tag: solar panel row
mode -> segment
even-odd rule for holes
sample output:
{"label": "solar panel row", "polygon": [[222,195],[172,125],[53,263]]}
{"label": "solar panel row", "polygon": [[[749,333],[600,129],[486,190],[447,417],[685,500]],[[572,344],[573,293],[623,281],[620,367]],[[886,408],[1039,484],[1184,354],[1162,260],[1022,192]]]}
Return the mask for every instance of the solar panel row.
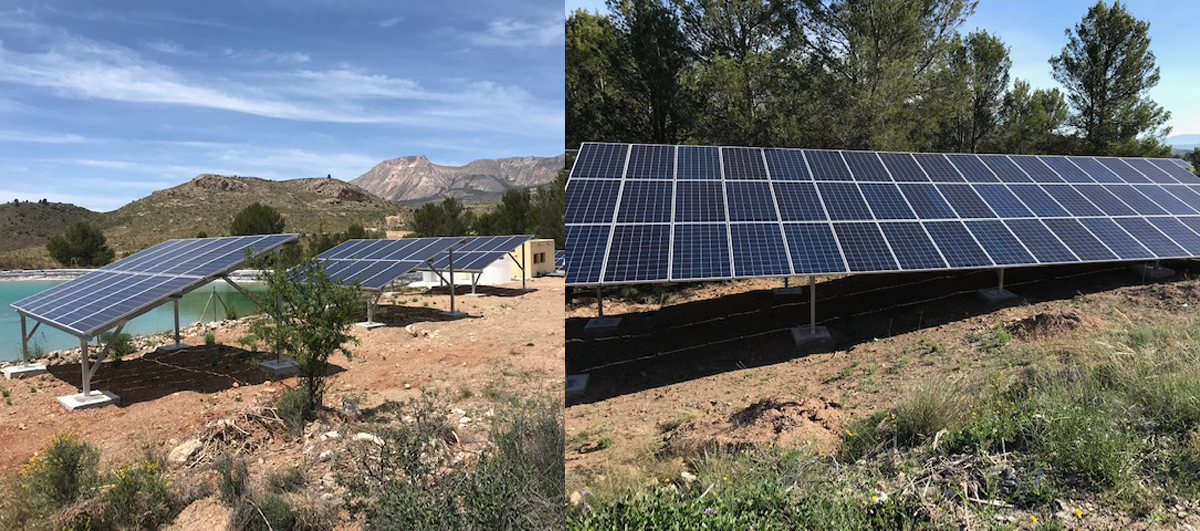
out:
{"label": "solar panel row", "polygon": [[362,288],[373,290],[380,289],[408,272],[419,269],[448,269],[451,249],[453,250],[455,271],[477,272],[481,270],[533,237],[528,235],[508,236],[349,240],[321,254],[318,258],[325,266],[325,273],[336,283],[347,285],[357,281]]}
{"label": "solar panel row", "polygon": [[555,250],[555,263],[554,267],[555,271],[565,271],[566,263],[565,264],[566,256],[566,252],[563,250]]}
{"label": "solar panel row", "polygon": [[567,248],[572,266],[567,275],[568,284],[617,283],[846,272],[874,272],[1200,256],[1200,181],[1181,164],[1165,160],[1047,156],[849,152],[814,150],[584,144],[567,189]]}
{"label": "solar panel row", "polygon": [[122,320],[133,317],[171,297],[180,295],[218,275],[229,271],[245,261],[247,250],[256,255],[268,252],[297,238],[294,234],[173,240],[161,243],[73,280],[12,304],[18,311],[59,328],[84,336],[92,336]]}

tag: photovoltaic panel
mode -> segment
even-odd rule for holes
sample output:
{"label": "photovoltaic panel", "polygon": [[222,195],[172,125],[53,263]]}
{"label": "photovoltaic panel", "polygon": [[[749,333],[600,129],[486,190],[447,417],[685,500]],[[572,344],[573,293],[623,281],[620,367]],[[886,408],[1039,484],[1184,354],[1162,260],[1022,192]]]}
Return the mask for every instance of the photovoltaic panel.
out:
{"label": "photovoltaic panel", "polygon": [[633,145],[629,155],[629,162],[626,177],[630,179],[674,179],[674,169],[675,147],[659,145]]}
{"label": "photovoltaic panel", "polygon": [[898,186],[901,192],[906,198],[920,219],[940,219],[955,218],[956,214],[949,204],[933,184],[904,184]]}
{"label": "photovoltaic panel", "polygon": [[731,275],[727,225],[723,223],[683,224],[674,226],[673,259],[671,276],[672,280],[687,280],[727,278]]}
{"label": "photovoltaic panel", "polygon": [[568,225],[566,229],[565,242],[567,257],[567,283],[574,284],[594,283],[600,276],[611,230],[611,225]]}
{"label": "photovoltaic panel", "polygon": [[[440,254],[453,247],[463,244],[466,237],[437,237],[431,238],[388,239],[362,239],[348,240],[320,254],[317,258],[326,276],[336,283],[343,285],[357,284],[361,289],[378,290],[405,274],[419,268],[428,261],[436,261]],[[465,255],[456,263],[456,269],[466,270],[469,260]]]}
{"label": "photovoltaic panel", "polygon": [[677,178],[681,180],[721,180],[721,173],[720,149],[714,147],[702,146],[678,146],[678,168]]}
{"label": "photovoltaic panel", "polygon": [[946,156],[953,166],[955,166],[968,182],[984,183],[987,182],[999,182],[999,178],[973,154],[947,154]]}
{"label": "photovoltaic panel", "polygon": [[[522,256],[517,249],[527,241],[532,239],[532,235],[506,235],[504,236],[482,236],[466,238],[462,244],[452,246],[454,262],[453,267],[455,271],[480,272],[493,263],[512,253],[514,260],[528,260],[529,256]],[[448,270],[450,266],[450,252],[442,251],[428,264],[432,267],[423,267],[420,269]]]}
{"label": "photovoltaic panel", "polygon": [[945,221],[941,222],[926,222],[925,227],[951,267],[962,268],[969,268],[993,265],[991,261],[986,253],[972,237],[970,233],[962,223],[957,221]]}
{"label": "photovoltaic panel", "polygon": [[879,182],[890,182],[892,179],[884,168],[876,154],[872,152],[843,152],[844,157],[851,172],[853,177],[856,181]]}
{"label": "photovoltaic panel", "polygon": [[743,277],[776,276],[787,275],[791,273],[782,235],[778,224],[753,224],[734,224],[730,226],[733,249],[733,266],[738,276]]}
{"label": "photovoltaic panel", "polygon": [[774,182],[772,184],[782,221],[811,221],[826,220],[828,217],[822,204],[816,192],[815,184],[808,182]]}
{"label": "photovoltaic panel", "polygon": [[941,269],[947,267],[941,255],[920,223],[913,222],[880,223],[881,229],[895,255],[901,269],[908,270]]}
{"label": "photovoltaic panel", "polygon": [[177,297],[243,264],[248,252],[256,256],[269,252],[297,239],[295,234],[269,235],[172,240],[161,243],[77,278],[13,303],[12,307],[29,317],[76,335],[89,337],[143,313],[172,297]]}
{"label": "photovoltaic panel", "polygon": [[949,162],[944,155],[940,154],[926,153],[913,153],[915,159],[932,181],[939,182],[964,182],[965,180]]}
{"label": "photovoltaic panel", "polygon": [[627,156],[630,146],[622,144],[587,144],[580,150],[572,171],[572,178],[621,179]]}
{"label": "photovoltaic panel", "polygon": [[566,254],[565,250],[556,250],[555,253],[555,267],[554,265],[556,271],[565,271],[566,265]]}
{"label": "photovoltaic panel", "polygon": [[899,269],[892,255],[888,245],[876,223],[858,222],[844,223],[834,223],[834,228],[844,256],[850,271],[855,272],[887,271]]}
{"label": "photovoltaic panel", "polygon": [[852,180],[849,170],[839,151],[804,150],[809,169],[815,180],[821,181],[828,180],[847,181]]}
{"label": "photovoltaic panel", "polygon": [[915,161],[911,154],[905,153],[896,153],[880,152],[878,154],[894,181],[902,182],[929,182],[929,178]]}
{"label": "photovoltaic panel", "polygon": [[[573,285],[832,273],[971,268],[1195,256],[1200,248],[1200,181],[1176,160],[1042,155],[997,155],[867,152],[766,148],[682,146],[601,147],[585,143],[578,159],[586,163],[567,181],[568,240],[587,245],[591,263],[569,268],[568,283]],[[591,177],[603,165],[610,174]],[[607,153],[582,153],[599,148]]]}
{"label": "photovoltaic panel", "polygon": [[811,181],[812,177],[808,170],[801,150],[769,148],[765,150],[767,166],[772,181]]}
{"label": "photovoltaic panel", "polygon": [[722,148],[725,179],[747,179],[760,180],[767,179],[766,169],[763,160],[762,150],[758,148],[735,148]]}
{"label": "photovoltaic panel", "polygon": [[830,225],[826,223],[784,223],[784,229],[791,256],[792,267],[796,274],[842,273],[847,270]]}
{"label": "photovoltaic panel", "polygon": [[675,221],[682,222],[723,222],[727,220],[725,205],[724,189],[721,182],[705,181],[678,181],[676,185],[675,198]]}

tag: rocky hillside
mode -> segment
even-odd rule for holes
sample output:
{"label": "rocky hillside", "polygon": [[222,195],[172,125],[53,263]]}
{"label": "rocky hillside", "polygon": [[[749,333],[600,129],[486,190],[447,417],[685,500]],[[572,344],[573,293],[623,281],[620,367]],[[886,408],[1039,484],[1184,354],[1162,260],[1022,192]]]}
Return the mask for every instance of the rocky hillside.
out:
{"label": "rocky hillside", "polygon": [[0,252],[11,251],[37,245],[43,245],[50,236],[60,232],[73,223],[80,220],[96,221],[103,215],[84,208],[64,203],[46,203],[30,202],[10,203],[0,204],[0,244]]}
{"label": "rocky hillside", "polygon": [[[277,181],[251,177],[238,177],[204,174],[178,186],[153,193],[111,212],[97,213],[71,205],[60,204],[40,205],[35,203],[0,206],[0,229],[6,236],[0,240],[0,269],[17,268],[55,267],[44,247],[47,238],[78,219],[87,219],[104,229],[108,242],[119,255],[144,248],[165,239],[196,236],[200,231],[212,236],[227,235],[232,218],[237,212],[256,201],[278,210],[286,220],[285,231],[311,233],[321,229],[330,232],[341,231],[356,222],[370,228],[384,228],[388,216],[402,216],[405,208],[354,185],[330,178],[309,178]],[[21,235],[10,241],[7,235]]]}
{"label": "rocky hillside", "polygon": [[424,155],[414,155],[384,161],[351,182],[382,197],[409,204],[429,202],[451,196],[468,201],[492,201],[497,199],[508,189],[541,186],[552,181],[565,164],[565,154],[554,157],[521,157],[476,160],[464,166],[445,166],[432,163]]}

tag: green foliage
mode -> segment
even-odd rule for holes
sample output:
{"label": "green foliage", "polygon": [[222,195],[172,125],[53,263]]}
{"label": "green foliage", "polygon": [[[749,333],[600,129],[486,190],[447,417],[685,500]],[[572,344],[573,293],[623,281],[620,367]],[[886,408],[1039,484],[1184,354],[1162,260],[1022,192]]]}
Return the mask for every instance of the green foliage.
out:
{"label": "green foliage", "polygon": [[207,332],[204,337],[204,342],[206,346],[212,346],[216,344],[215,334],[211,332]]}
{"label": "green foliage", "polygon": [[409,529],[484,530],[558,529],[563,527],[563,430],[560,407],[547,404],[525,408],[497,424],[493,436],[496,447],[485,452],[473,466],[451,461],[449,443],[453,431],[445,422],[442,410],[427,397],[399,407],[396,413],[410,415],[416,421],[392,426],[378,434],[386,442],[382,449],[370,444],[356,460],[356,468],[344,471],[339,479],[359,501],[350,504],[351,511],[364,515],[366,528],[405,530]]}
{"label": "green foliage", "polygon": [[505,192],[499,205],[493,210],[477,216],[473,224],[474,232],[479,235],[533,234],[538,237],[554,239],[559,249],[565,244],[565,195],[566,173],[565,168],[559,172],[555,180],[543,188],[531,189],[511,189]]}
{"label": "green foliage", "polygon": [[64,266],[71,267],[99,267],[107,264],[113,260],[115,256],[114,250],[108,247],[104,234],[100,229],[84,221],[78,221],[70,226],[62,233],[51,237],[47,243],[46,247],[52,258]]}
{"label": "green foliage", "polygon": [[[304,390],[304,403],[302,408],[306,421],[321,407],[330,356],[339,351],[348,358],[352,355],[346,347],[359,341],[349,332],[362,302],[357,286],[346,287],[334,283],[324,273],[322,266],[314,259],[307,259],[291,270],[277,265],[272,269],[264,271],[260,278],[265,289],[247,293],[258,307],[265,309],[270,318],[254,320],[249,325],[244,339],[256,345],[261,344],[295,359],[299,363],[300,389]],[[301,282],[295,281],[297,277],[305,279]]]}
{"label": "green foliage", "polygon": [[504,235],[524,233],[529,225],[531,214],[531,204],[533,195],[530,189],[518,189],[514,188],[508,190],[504,193],[498,206],[493,210],[477,217],[475,224],[475,232],[480,235]]}
{"label": "green foliage", "polygon": [[1069,122],[1081,135],[1083,152],[1094,155],[1165,156],[1170,149],[1160,141],[1171,130],[1165,126],[1171,114],[1149,98],[1148,91],[1157,85],[1160,76],[1154,53],[1150,50],[1149,23],[1133,17],[1119,1],[1109,5],[1099,0],[1068,35],[1068,42],[1059,55],[1051,58],[1054,79],[1064,86],[1073,111]]}
{"label": "green foliage", "polygon": [[246,495],[249,490],[249,472],[243,459],[227,454],[218,458],[214,463],[214,468],[218,474],[217,480],[218,498],[227,505],[232,505]]}
{"label": "green foliage", "polygon": [[206,231],[201,231],[197,233],[196,238],[207,238],[209,237]]}
{"label": "green foliage", "polygon": [[266,475],[266,484],[269,491],[276,494],[281,494],[301,490],[304,486],[304,477],[301,471],[297,468],[286,468],[272,471]]}
{"label": "green foliage", "polygon": [[123,466],[112,475],[107,482],[107,490],[102,497],[103,508],[98,519],[94,517],[87,519],[85,529],[159,529],[173,521],[175,517],[183,508],[182,500],[172,494],[172,482],[162,474],[162,463],[151,460]]}
{"label": "green foliage", "polygon": [[980,30],[952,40],[948,52],[947,66],[944,73],[950,77],[946,81],[951,93],[959,98],[954,112],[948,114],[941,128],[944,133],[941,138],[948,150],[967,152],[977,152],[986,139],[990,141],[1000,122],[1000,109],[1004,93],[1008,86],[1011,63],[1007,48],[1000,39],[984,30]]}
{"label": "green foliage", "polygon": [[283,232],[285,224],[283,217],[274,209],[255,201],[235,215],[230,227],[230,235],[235,236],[266,234],[278,234]]}
{"label": "green foliage", "polygon": [[130,355],[134,354],[137,350],[131,335],[126,333],[122,333],[114,336],[113,332],[105,332],[99,336],[101,344],[107,346],[109,354],[114,360],[119,361]]}
{"label": "green foliage", "polygon": [[17,476],[14,495],[27,513],[35,518],[48,515],[71,504],[82,497],[90,496],[99,485],[98,465],[99,461],[99,452],[93,445],[73,433],[68,432],[54,437],[38,454],[26,461],[21,471]]}
{"label": "green foliage", "polygon": [[462,203],[453,197],[447,197],[440,203],[426,203],[414,211],[407,227],[414,237],[459,236],[467,234],[474,222],[474,215],[464,207]]}
{"label": "green foliage", "polygon": [[288,430],[293,434],[298,436],[302,434],[305,424],[312,418],[314,411],[310,408],[307,392],[302,386],[288,389],[281,394],[276,404],[278,413]]}

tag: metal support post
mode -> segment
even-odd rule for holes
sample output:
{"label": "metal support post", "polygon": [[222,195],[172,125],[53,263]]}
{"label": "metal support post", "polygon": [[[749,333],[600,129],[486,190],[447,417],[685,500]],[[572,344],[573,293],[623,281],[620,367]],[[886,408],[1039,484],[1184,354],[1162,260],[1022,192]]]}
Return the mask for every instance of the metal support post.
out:
{"label": "metal support post", "polygon": [[471,275],[472,285],[472,289],[471,294],[475,296],[476,292],[477,281],[479,277],[479,274],[472,273]]}
{"label": "metal support post", "polygon": [[596,286],[596,294],[598,310],[598,317],[602,319],[604,315],[603,312],[603,304],[600,286]]}
{"label": "metal support post", "polygon": [[450,295],[450,312],[452,313],[456,311],[455,300],[455,283],[454,274],[453,253],[453,249],[448,249],[448,261],[449,275]]}
{"label": "metal support post", "polygon": [[1005,268],[998,268],[998,284],[997,293],[1003,293],[1004,289],[1004,276]]}
{"label": "metal support post", "polygon": [[816,302],[817,300],[815,288],[815,276],[809,275],[810,307],[810,325],[809,330],[810,334],[815,335],[816,319]]}
{"label": "metal support post", "polygon": [[28,338],[26,328],[26,317],[23,313],[19,313],[22,342],[22,358],[25,363],[29,363]]}
{"label": "metal support post", "polygon": [[521,244],[521,252],[522,256],[521,263],[521,268],[522,290],[526,290],[526,277],[528,276],[527,265],[527,242]]}
{"label": "metal support post", "polygon": [[174,319],[174,342],[177,347],[181,344],[180,322],[179,309],[179,298],[173,299]]}
{"label": "metal support post", "polygon": [[788,288],[789,287],[789,283],[790,277],[784,277],[784,288]]}
{"label": "metal support post", "polygon": [[85,398],[90,395],[90,380],[88,356],[88,342],[86,338],[80,336],[80,341],[81,349],[80,353],[81,371],[82,394]]}

